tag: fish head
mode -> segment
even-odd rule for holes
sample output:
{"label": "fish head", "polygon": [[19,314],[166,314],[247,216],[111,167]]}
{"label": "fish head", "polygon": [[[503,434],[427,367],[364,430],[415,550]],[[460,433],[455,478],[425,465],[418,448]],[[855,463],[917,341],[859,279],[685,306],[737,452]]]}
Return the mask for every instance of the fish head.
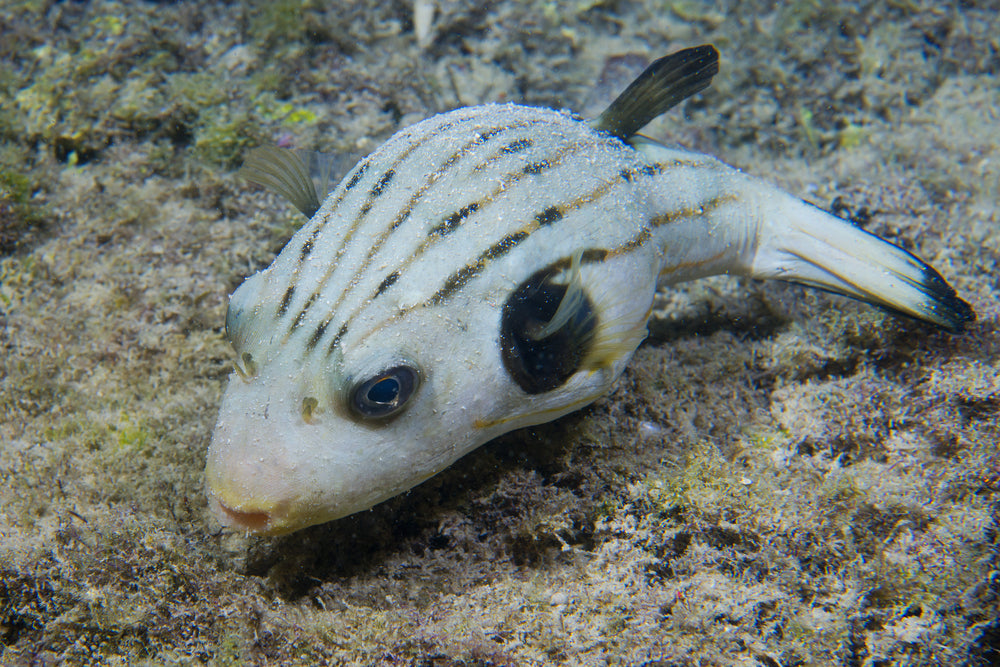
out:
{"label": "fish head", "polygon": [[[352,514],[405,491],[447,467],[458,458],[496,436],[519,427],[548,421],[585,405],[604,393],[627,359],[627,353],[601,364],[590,353],[601,331],[587,297],[578,297],[555,325],[538,337],[539,327],[551,322],[570,290],[566,263],[538,272],[519,285],[506,281],[460,292],[445,304],[400,308],[393,318],[378,310],[357,317],[332,350],[306,351],[297,334],[282,339],[269,324],[276,293],[271,268],[250,278],[232,295],[226,328],[238,360],[223,399],[208,456],[206,475],[210,506],[215,517],[226,526],[266,535],[282,534]],[[643,335],[627,341],[629,354]],[[311,328],[307,317],[301,328]]]}

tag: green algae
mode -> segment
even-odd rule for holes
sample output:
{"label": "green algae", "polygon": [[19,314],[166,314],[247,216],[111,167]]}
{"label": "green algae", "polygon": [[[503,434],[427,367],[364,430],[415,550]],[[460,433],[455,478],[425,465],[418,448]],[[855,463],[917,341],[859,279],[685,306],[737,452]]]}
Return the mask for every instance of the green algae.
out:
{"label": "green algae", "polygon": [[[10,252],[25,244],[26,240],[38,233],[44,224],[45,218],[44,207],[32,200],[36,187],[27,174],[11,169],[2,169],[0,173],[0,253]],[[0,298],[3,298],[1,289]]]}

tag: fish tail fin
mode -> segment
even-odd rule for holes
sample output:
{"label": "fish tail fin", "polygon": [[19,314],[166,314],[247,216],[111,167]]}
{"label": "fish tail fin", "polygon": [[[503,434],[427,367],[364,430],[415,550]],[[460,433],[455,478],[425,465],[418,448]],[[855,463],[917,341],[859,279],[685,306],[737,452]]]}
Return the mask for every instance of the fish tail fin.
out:
{"label": "fish tail fin", "polygon": [[967,323],[975,320],[975,313],[936,270],[911,253],[856,226],[807,203],[789,196],[772,198],[760,234],[750,273],[752,277],[777,279],[801,284],[854,298],[902,315],[929,322],[954,333],[961,332]]}

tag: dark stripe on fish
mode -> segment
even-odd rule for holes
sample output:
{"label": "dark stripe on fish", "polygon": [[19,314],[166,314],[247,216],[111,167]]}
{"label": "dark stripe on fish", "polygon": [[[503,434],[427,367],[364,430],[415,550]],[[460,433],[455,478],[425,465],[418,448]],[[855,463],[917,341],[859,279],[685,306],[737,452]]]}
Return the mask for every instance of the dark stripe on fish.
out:
{"label": "dark stripe on fish", "polygon": [[[369,250],[365,259],[358,266],[355,277],[359,277],[368,269],[373,258],[405,220],[409,218],[414,206],[422,200],[426,193],[446,172],[457,164],[463,156],[474,154],[474,148],[507,131],[521,129],[540,122],[536,120],[522,122],[494,127],[481,132],[445,160],[437,170],[427,175],[424,184],[413,193],[407,203],[386,230],[378,237]],[[372,204],[370,199],[359,210],[359,214],[338,251],[334,261],[314,289],[314,294],[320,294],[325,289],[326,284],[340,260],[349,239],[360,226],[363,217],[370,211]],[[457,123],[447,123],[412,144],[397,158],[391,171],[407,168],[402,164],[421,142],[425,142],[440,132],[453,127]],[[454,216],[458,216],[453,224],[457,224],[480,207],[479,203],[473,202],[446,219],[445,224]],[[348,294],[348,290],[341,293],[338,299],[330,305],[329,320]],[[416,254],[405,262],[396,272],[402,272],[414,257],[421,255],[427,244],[419,248]],[[354,314],[346,319],[350,322]]]}
{"label": "dark stripe on fish", "polygon": [[712,213],[724,204],[737,201],[737,196],[730,194],[724,194],[709,200],[695,207],[678,209],[671,211],[652,217],[646,224],[652,228],[657,228],[680,220],[693,218]]}
{"label": "dark stripe on fish", "polygon": [[550,167],[550,164],[548,160],[543,160],[543,161],[526,164],[523,168],[523,173],[533,175],[542,173],[546,169]]}
{"label": "dark stripe on fish", "polygon": [[478,210],[479,206],[478,202],[473,202],[458,211],[450,215],[440,224],[431,229],[429,234],[442,236],[447,234],[457,228],[466,217]]}
{"label": "dark stripe on fish", "polygon": [[581,259],[581,263],[585,264],[592,263],[600,263],[605,261],[610,254],[609,250],[597,248],[588,249],[583,252]]}
{"label": "dark stripe on fish", "polygon": [[[488,262],[503,256],[530,236],[532,230],[528,229],[510,234],[494,244],[473,262],[463,267],[451,275],[440,289],[429,299],[429,304],[438,305],[464,286],[476,275],[484,270]],[[635,169],[620,171],[619,180],[603,183],[596,189],[567,204],[549,207],[535,216],[533,222],[540,227],[551,225],[565,217],[562,211],[576,210],[584,205],[598,200],[609,193],[615,186],[623,182],[629,182],[637,175],[646,175],[660,172],[659,166],[644,165]],[[644,228],[640,234],[616,251],[594,251],[587,259],[591,261],[600,261],[612,254],[627,252],[640,247],[652,236],[649,228]],[[529,169],[540,164],[542,169],[558,165],[566,155],[562,152],[557,158],[545,160],[541,163],[533,163],[525,166],[521,173],[533,173]],[[503,183],[500,187],[500,193],[508,187],[510,183]],[[518,180],[516,173],[509,175],[512,181]]]}
{"label": "dark stripe on fish", "polygon": [[652,236],[652,232],[649,227],[645,227],[631,239],[618,248],[612,251],[613,255],[627,254],[642,247]]}
{"label": "dark stripe on fish", "polygon": [[300,251],[299,260],[301,262],[305,260],[309,255],[312,251],[314,246],[314,236],[310,235],[303,244]]}
{"label": "dark stripe on fish", "polygon": [[[498,135],[512,130],[523,129],[539,121],[533,121],[522,122],[495,127],[477,134],[474,139],[468,142],[451,155],[436,171],[427,175],[424,184],[412,194],[408,202],[400,212],[390,227],[391,232],[396,229],[411,215],[413,207],[420,202],[429,188],[457,164],[462,157],[469,155],[472,150]],[[464,213],[464,217],[478,208],[478,204],[469,204],[476,207]],[[438,225],[432,232],[438,230],[442,225]],[[462,214],[464,209],[457,213]],[[445,224],[449,221],[446,219]]]}
{"label": "dark stripe on fish", "polygon": [[345,190],[350,190],[354,188],[364,176],[369,166],[369,162],[362,162],[358,168],[345,185]]}
{"label": "dark stripe on fish", "polygon": [[323,321],[316,329],[308,342],[307,343],[306,348],[309,352],[314,348],[322,337],[329,324],[329,321]]}
{"label": "dark stripe on fish", "polygon": [[508,155],[520,152],[529,148],[534,144],[529,138],[521,138],[510,143],[501,148],[500,154]]}
{"label": "dark stripe on fish", "polygon": [[[489,205],[502,206],[517,185],[524,182],[521,187],[535,188],[542,182],[530,177],[543,173],[548,177],[562,167],[567,169],[567,179],[572,166],[571,158],[599,148],[608,142],[599,136],[559,145],[529,164],[523,153],[530,146],[508,138],[505,145],[525,147],[513,153],[487,147],[489,140],[548,121],[534,118],[469,134],[463,146],[459,147],[430,173],[426,172],[425,153],[415,154],[414,143],[425,145],[447,130],[461,129],[478,118],[462,118],[411,138],[411,144],[397,154],[390,167],[397,174],[423,174],[423,183],[412,193],[393,219],[379,211],[379,220],[390,218],[381,232],[374,237],[363,261],[351,266],[356,269],[354,280],[344,279],[347,285],[371,284],[365,277],[382,248],[393,242],[394,232],[406,220],[416,220],[411,214],[422,201],[455,185],[442,177],[466,156],[476,159],[485,154],[491,155],[472,169],[477,170],[496,163],[504,170],[484,182],[493,184],[492,191],[439,221],[422,242],[392,270],[401,278],[431,247],[445,243],[472,213],[481,216]],[[488,268],[490,263],[510,253],[537,229],[552,226],[567,218],[570,210],[601,198],[622,183],[613,171],[604,177],[611,179],[568,205],[557,203],[522,221],[521,228],[507,234],[448,275],[437,291],[424,302],[395,310],[382,325],[366,331],[367,336],[416,309],[446,301]],[[341,333],[325,348],[331,352],[337,347],[351,322],[368,307],[373,299],[364,299],[345,317]],[[321,294],[349,244],[350,239],[342,241],[330,267],[316,285],[316,293]],[[375,221],[362,218],[369,211],[357,202],[359,215],[337,216],[354,218],[347,233],[352,236]],[[328,304],[327,321],[334,318],[353,289],[349,287]],[[588,251],[583,261],[600,261],[611,253],[607,250]],[[374,292],[378,297],[392,286],[383,286],[392,274],[388,274]],[[476,247],[463,240],[461,246],[469,251]],[[643,167],[637,166],[634,172],[641,173]],[[551,178],[559,179],[561,172]]]}
{"label": "dark stripe on fish", "polygon": [[315,301],[317,296],[314,292],[307,300],[305,304],[298,314],[289,331],[289,334],[299,327],[309,309]]}
{"label": "dark stripe on fish", "polygon": [[631,170],[627,169],[622,169],[619,175],[622,179],[628,182],[632,182],[637,176],[651,176],[656,175],[662,172],[662,166],[659,164],[647,164],[640,168]]}
{"label": "dark stripe on fish", "polygon": [[558,206],[550,206],[535,216],[535,221],[541,226],[549,225],[562,219],[563,215]]}
{"label": "dark stripe on fish", "polygon": [[393,285],[398,279],[400,275],[400,271],[393,271],[383,280],[376,290],[372,298],[374,299],[383,293]]}
{"label": "dark stripe on fish", "polygon": [[[473,168],[473,171],[480,171],[504,159],[508,156],[525,150],[533,145],[533,140],[523,137],[507,144],[498,151]],[[524,129],[542,122],[540,119],[533,119],[508,125],[503,127],[503,131],[512,130]]]}
{"label": "dark stripe on fish", "polygon": [[[341,229],[337,235],[340,242],[323,275],[316,284],[303,310],[285,336],[286,340],[303,319],[306,311],[324,290],[327,283],[340,263],[343,256],[373,205],[373,197],[378,196],[408,158],[417,150],[460,125],[479,122],[475,114],[445,122],[418,136],[411,136],[404,150],[395,157],[391,166],[370,191],[366,202],[360,206],[347,230]],[[456,152],[435,172],[428,176],[424,186],[413,195],[407,205],[397,216],[369,254],[367,260],[358,268],[358,274],[365,272],[376,251],[403,221],[408,218],[413,207],[442,174],[475,146],[485,143],[496,136],[509,130],[524,128],[544,121],[532,119],[527,121],[497,126],[477,133],[467,147]],[[343,215],[335,215],[349,190],[357,186],[370,168],[371,157],[360,164],[322,220],[318,221],[314,236],[317,240],[331,220],[343,221]],[[330,314],[324,321],[330,321],[349,291],[345,290],[331,306]],[[331,351],[337,345],[347,329],[347,322],[329,346]],[[297,265],[293,270],[293,275],[300,269]]]}
{"label": "dark stripe on fish", "polygon": [[327,354],[332,354],[343,338],[345,336],[348,329],[348,324],[344,323],[340,328],[335,336],[329,345],[327,349]]}
{"label": "dark stripe on fish", "polygon": [[280,303],[277,313],[279,317],[283,317],[287,311],[295,291],[295,285],[291,284],[286,290]]}
{"label": "dark stripe on fish", "polygon": [[369,195],[372,199],[379,197],[384,191],[395,175],[395,169],[389,169],[382,175],[372,188]]}
{"label": "dark stripe on fish", "polygon": [[444,301],[457,291],[463,287],[474,277],[483,271],[490,261],[497,259],[507,254],[515,247],[529,237],[530,233],[526,231],[519,231],[506,236],[481,254],[474,263],[464,266],[449,277],[438,291],[429,299],[429,304],[436,305]]}
{"label": "dark stripe on fish", "polygon": [[530,236],[530,232],[526,231],[519,231],[510,234],[494,244],[480,256],[480,261],[497,259],[510,252],[516,246],[522,242]]}
{"label": "dark stripe on fish", "polygon": [[311,253],[315,246],[315,243],[322,229],[322,226],[316,226],[310,234],[300,250],[299,263],[303,262]]}

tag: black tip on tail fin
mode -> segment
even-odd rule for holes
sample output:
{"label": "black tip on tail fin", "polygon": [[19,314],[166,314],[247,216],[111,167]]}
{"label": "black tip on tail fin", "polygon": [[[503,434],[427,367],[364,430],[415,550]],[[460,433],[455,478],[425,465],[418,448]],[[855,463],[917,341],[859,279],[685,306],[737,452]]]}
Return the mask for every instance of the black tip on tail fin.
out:
{"label": "black tip on tail fin", "polygon": [[276,146],[262,146],[249,151],[238,174],[250,182],[260,185],[285,198],[310,219],[319,208],[320,203],[316,188],[310,176],[308,167],[303,159],[294,151]]}
{"label": "black tip on tail fin", "polygon": [[688,97],[706,88],[719,69],[718,52],[711,44],[684,49],[656,60],[611,103],[593,122],[595,129],[607,132],[625,141],[634,135],[652,120]]}
{"label": "black tip on tail fin", "polygon": [[928,319],[951,333],[960,333],[964,331],[966,323],[975,322],[976,316],[970,304],[961,299],[954,290],[937,271],[929,266],[925,266],[923,278],[920,286],[928,300],[926,307],[930,312]]}

